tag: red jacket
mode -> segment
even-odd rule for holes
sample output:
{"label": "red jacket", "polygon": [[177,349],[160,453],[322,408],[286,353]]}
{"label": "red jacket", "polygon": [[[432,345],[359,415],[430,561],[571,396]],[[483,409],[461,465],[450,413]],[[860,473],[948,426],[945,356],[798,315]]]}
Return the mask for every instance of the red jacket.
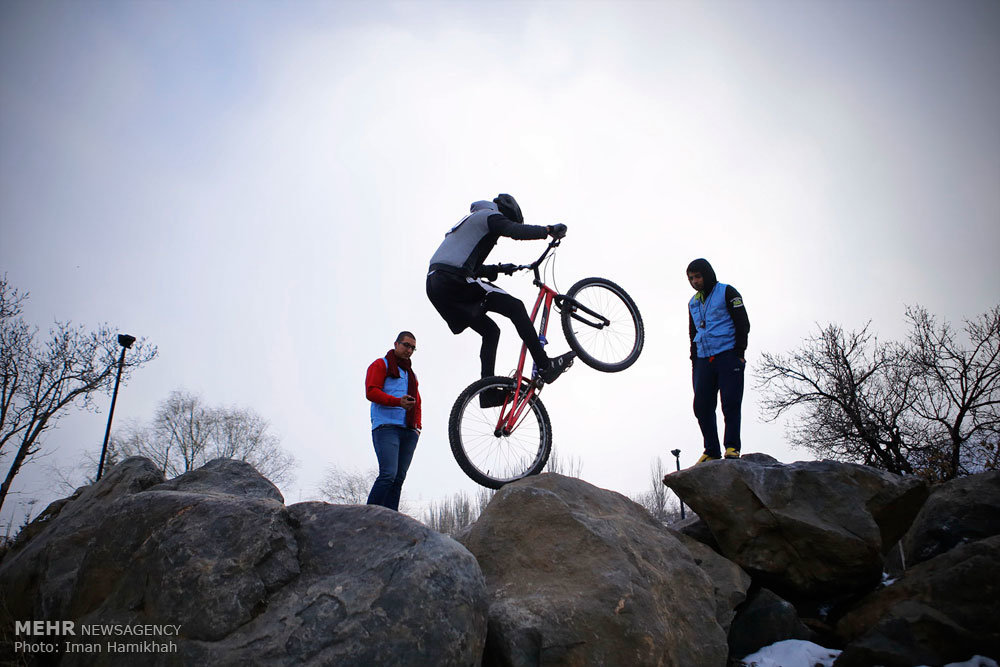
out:
{"label": "red jacket", "polygon": [[[372,402],[391,407],[401,407],[401,399],[386,393],[383,389],[387,373],[387,367],[384,358],[378,358],[368,368],[366,376],[366,398]],[[419,383],[414,376],[414,397],[416,402],[413,408],[414,426],[417,430],[422,429],[421,414],[422,402],[418,388]]]}

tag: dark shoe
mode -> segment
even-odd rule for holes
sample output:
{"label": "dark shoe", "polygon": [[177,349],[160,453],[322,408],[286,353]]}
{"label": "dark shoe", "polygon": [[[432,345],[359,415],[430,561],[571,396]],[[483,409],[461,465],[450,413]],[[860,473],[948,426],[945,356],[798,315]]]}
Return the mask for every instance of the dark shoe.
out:
{"label": "dark shoe", "polygon": [[740,451],[734,448],[730,447],[726,449],[724,457],[727,459],[740,459]]}
{"label": "dark shoe", "polygon": [[545,383],[552,383],[565,371],[572,365],[576,354],[571,351],[549,360],[549,365],[545,368],[539,371],[539,375]]}
{"label": "dark shoe", "polygon": [[479,394],[480,408],[490,408],[502,406],[508,397],[509,393],[501,388],[495,387],[486,390]]}

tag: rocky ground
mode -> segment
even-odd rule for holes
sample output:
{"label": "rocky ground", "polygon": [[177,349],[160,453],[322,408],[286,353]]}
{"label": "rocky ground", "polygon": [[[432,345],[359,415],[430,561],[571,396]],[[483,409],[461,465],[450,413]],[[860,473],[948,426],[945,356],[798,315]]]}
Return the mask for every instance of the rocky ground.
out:
{"label": "rocky ground", "polygon": [[[100,481],[53,505],[25,529],[0,563],[0,659],[31,664],[562,665],[724,665],[777,641],[802,638],[842,651],[835,665],[939,665],[979,655],[1000,656],[1000,634],[995,623],[1000,547],[1000,472],[953,481],[931,492],[920,482],[856,465],[822,462],[783,464],[759,454],[738,460],[712,462],[670,475],[664,480],[698,515],[676,526],[663,526],[628,498],[572,478],[547,473],[503,487],[475,524],[454,540],[382,507],[303,503],[286,506],[278,490],[248,465],[221,459],[169,482],[145,459],[125,460]],[[111,651],[108,643],[126,638],[79,634],[95,628],[150,628],[145,640],[161,647],[137,657]],[[29,621],[71,622],[75,636],[30,635]],[[51,652],[24,649],[53,640]],[[899,575],[889,586],[882,576],[887,567]]]}

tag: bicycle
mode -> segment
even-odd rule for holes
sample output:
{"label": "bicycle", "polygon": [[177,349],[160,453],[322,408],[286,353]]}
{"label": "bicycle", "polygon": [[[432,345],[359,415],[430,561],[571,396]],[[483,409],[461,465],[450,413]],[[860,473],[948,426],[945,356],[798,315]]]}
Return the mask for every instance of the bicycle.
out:
{"label": "bicycle", "polygon": [[[518,364],[512,376],[487,377],[474,382],[460,393],[450,413],[448,431],[452,452],[461,469],[474,481],[489,488],[498,489],[509,482],[540,473],[549,459],[552,446],[551,421],[539,395],[545,384],[534,367],[530,375],[524,375],[528,347],[522,343]],[[544,283],[540,268],[554,249],[560,245],[561,239],[552,239],[539,258],[530,264],[513,267],[506,272],[512,275],[515,271],[532,270],[534,277],[533,284],[540,289],[531,316],[532,323],[539,319],[537,329],[543,345],[553,305],[560,313],[563,332],[570,347],[583,363],[601,372],[619,372],[633,365],[641,353],[644,341],[644,330],[641,316],[634,301],[620,286],[604,278],[592,277],[579,280],[563,295]],[[497,388],[506,394],[500,407],[482,408],[478,397]]]}

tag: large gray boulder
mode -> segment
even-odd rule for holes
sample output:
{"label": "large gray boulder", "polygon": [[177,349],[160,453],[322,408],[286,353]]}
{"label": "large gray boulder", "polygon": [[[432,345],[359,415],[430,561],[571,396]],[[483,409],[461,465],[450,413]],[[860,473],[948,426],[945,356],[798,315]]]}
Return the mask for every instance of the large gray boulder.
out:
{"label": "large gray boulder", "polygon": [[960,544],[974,541],[1000,534],[1000,471],[991,471],[949,481],[934,490],[915,519],[903,541],[906,565],[910,567],[939,555]]}
{"label": "large gray boulder", "polygon": [[[247,464],[221,459],[166,483],[146,460],[132,458],[49,514],[43,527],[0,562],[0,591],[12,619],[73,621],[82,626],[177,626],[177,634],[142,637],[174,650],[142,653],[141,664],[404,665],[418,656],[435,665],[478,665],[485,640],[487,603],[484,578],[473,556],[458,543],[398,513],[379,507],[303,503],[286,508],[277,489]],[[66,654],[60,665],[119,664],[121,656],[102,651],[98,654]],[[109,637],[77,637],[80,642],[106,647]]]}
{"label": "large gray boulder", "polygon": [[691,538],[707,546],[717,552],[721,552],[718,544],[708,525],[699,517],[692,512],[688,512],[687,518],[670,523],[670,528]]}
{"label": "large gray boulder", "polygon": [[974,655],[1000,656],[1000,626],[997,622],[997,601],[1000,597],[1000,535],[957,546],[943,554],[907,570],[903,578],[865,598],[837,623],[837,632],[848,645],[836,662],[837,667],[863,666],[879,664],[889,667],[907,667],[918,664],[936,665],[965,660]]}
{"label": "large gray boulder", "polygon": [[716,618],[723,630],[729,633],[737,608],[745,602],[752,578],[737,565],[720,555],[714,550],[700,541],[670,527],[668,529],[688,550],[694,561],[709,577],[713,584],[716,607]]}
{"label": "large gray boulder", "polygon": [[431,530],[401,514],[376,506],[338,506],[321,503],[305,503],[290,506],[302,569],[294,584],[282,588],[267,600],[267,610],[242,626],[234,626],[225,637],[213,642],[192,642],[187,651],[190,664],[347,665],[479,665],[486,636],[487,602],[482,574],[471,554],[452,539]]}
{"label": "large gray boulder", "polygon": [[[719,618],[731,618],[732,606],[721,613],[717,606],[716,587],[682,541],[625,496],[556,474],[543,474],[507,485],[498,492],[476,523],[459,538],[479,560],[491,597],[485,665],[725,665],[727,656],[726,633]],[[733,604],[742,601],[746,583],[734,570],[726,575],[744,587],[738,595],[723,585]],[[706,561],[716,555],[706,548],[698,557]],[[721,558],[710,566],[722,567]]]}
{"label": "large gray boulder", "polygon": [[818,599],[871,590],[881,579],[884,553],[902,537],[928,494],[925,484],[916,478],[898,476],[865,466],[832,462],[801,462],[785,465],[771,459],[748,459],[711,461],[664,477],[664,482],[705,521],[715,538],[722,554],[742,567],[761,584],[792,598]]}
{"label": "large gray boulder", "polygon": [[[19,534],[12,549],[0,563],[0,595],[4,595],[6,611],[15,619],[63,619],[60,615],[69,612],[71,595],[78,579],[78,570],[90,544],[98,540],[99,527],[109,507],[164,481],[163,475],[148,459],[133,457],[124,461],[107,472],[100,482],[77,490],[71,498],[54,502]],[[112,543],[121,537],[116,535],[107,540]]]}

